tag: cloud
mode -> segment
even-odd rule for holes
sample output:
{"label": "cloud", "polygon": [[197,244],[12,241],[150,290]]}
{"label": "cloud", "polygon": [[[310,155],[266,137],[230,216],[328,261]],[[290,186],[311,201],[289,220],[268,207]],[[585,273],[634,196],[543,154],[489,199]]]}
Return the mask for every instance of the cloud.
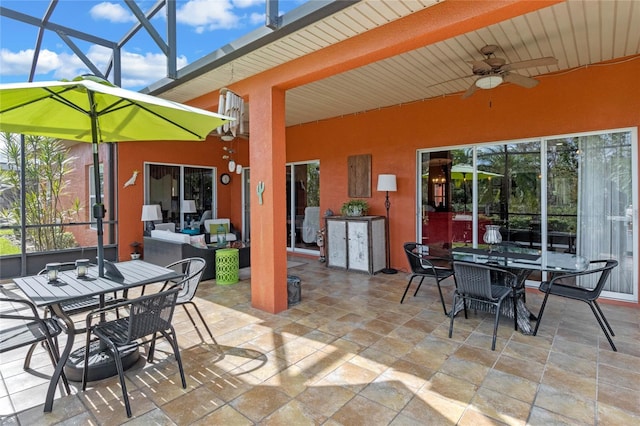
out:
{"label": "cloud", "polygon": [[[9,76],[29,75],[34,51],[33,49],[22,50],[17,52],[13,52],[4,48],[0,50],[0,61],[3,65],[0,68],[0,75]],[[61,65],[59,57],[56,53],[46,49],[40,50],[40,56],[36,72],[38,74],[46,74],[60,67]]]}
{"label": "cloud", "polygon": [[265,23],[265,14],[263,13],[251,13],[250,18],[249,18],[252,25],[263,24]]}
{"label": "cloud", "polygon": [[256,6],[260,5],[264,5],[265,1],[263,0],[232,0],[233,5],[234,7],[243,8],[247,8]]}
{"label": "cloud", "polygon": [[[150,53],[141,54],[122,50],[122,87],[136,90],[166,77],[166,56],[162,53]],[[53,80],[72,79],[82,74],[91,73],[87,66],[75,55],[67,53],[57,53],[44,49],[40,53],[36,72],[39,76],[50,74],[49,79]],[[33,53],[33,49],[12,52],[7,49],[0,49],[0,58],[2,65],[0,72],[2,76],[23,76],[29,74]],[[104,72],[111,57],[111,50],[99,45],[92,45],[86,55],[100,71]],[[182,68],[188,64],[187,58],[182,55],[177,57],[177,69]]]}
{"label": "cloud", "polygon": [[[201,33],[218,29],[230,29],[238,27],[240,22],[240,17],[233,13],[233,3],[229,0],[191,0],[178,9],[176,13],[177,17],[177,22],[183,24],[194,27],[197,33]],[[242,0],[244,2],[251,0]]]}
{"label": "cloud", "polygon": [[136,22],[137,20],[134,15],[119,4],[106,2],[102,2],[94,6],[90,10],[90,14],[93,19],[98,20],[105,20],[114,23],[125,23]]}

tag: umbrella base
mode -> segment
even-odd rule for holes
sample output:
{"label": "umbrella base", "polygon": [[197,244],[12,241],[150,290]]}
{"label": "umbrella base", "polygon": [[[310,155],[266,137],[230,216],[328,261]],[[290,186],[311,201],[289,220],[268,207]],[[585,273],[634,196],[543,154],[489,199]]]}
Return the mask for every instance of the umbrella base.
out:
{"label": "umbrella base", "polygon": [[379,271],[385,274],[396,274],[398,271],[396,269],[390,268],[386,268]]}
{"label": "umbrella base", "polygon": [[[107,349],[98,341],[95,341],[90,343],[88,381],[95,381],[114,376],[118,374],[115,360],[111,352]],[[85,346],[72,352],[69,357],[64,369],[65,375],[69,381],[82,382],[84,363],[84,358]],[[121,352],[121,357],[123,369],[126,370],[136,363],[139,358],[139,352],[137,344],[128,349]]]}

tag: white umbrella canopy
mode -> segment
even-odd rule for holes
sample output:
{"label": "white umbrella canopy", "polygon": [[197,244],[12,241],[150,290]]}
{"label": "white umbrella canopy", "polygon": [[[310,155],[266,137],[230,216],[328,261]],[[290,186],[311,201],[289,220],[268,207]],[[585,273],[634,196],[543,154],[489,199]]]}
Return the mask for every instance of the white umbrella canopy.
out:
{"label": "white umbrella canopy", "polygon": [[103,229],[104,207],[101,203],[98,144],[104,142],[178,140],[204,140],[209,133],[233,118],[208,111],[117,87],[106,81],[94,76],[81,76],[70,82],[61,81],[0,84],[0,131],[5,132],[43,136],[92,143],[97,204],[93,206],[93,214],[96,220],[98,237],[97,241],[99,272],[102,277],[104,268]]}

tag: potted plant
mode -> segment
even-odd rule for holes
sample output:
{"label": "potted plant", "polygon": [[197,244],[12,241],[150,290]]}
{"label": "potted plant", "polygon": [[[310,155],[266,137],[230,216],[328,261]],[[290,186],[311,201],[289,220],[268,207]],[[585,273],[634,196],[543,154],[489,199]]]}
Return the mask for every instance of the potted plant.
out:
{"label": "potted plant", "polygon": [[132,249],[131,255],[131,259],[134,260],[139,259],[141,255],[139,251],[139,247],[141,246],[141,243],[135,241],[131,243],[130,246]]}
{"label": "potted plant", "polygon": [[366,214],[369,208],[367,201],[360,199],[352,199],[342,204],[341,211],[342,215],[347,216],[362,216]]}

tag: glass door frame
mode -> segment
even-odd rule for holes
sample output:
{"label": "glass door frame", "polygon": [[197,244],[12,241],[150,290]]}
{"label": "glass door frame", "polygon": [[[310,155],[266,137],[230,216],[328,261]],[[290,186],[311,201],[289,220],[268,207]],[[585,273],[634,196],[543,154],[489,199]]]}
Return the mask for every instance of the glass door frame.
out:
{"label": "glass door frame", "polygon": [[[547,165],[548,141],[556,139],[629,132],[631,136],[631,171],[632,175],[631,190],[631,235],[632,265],[630,269],[633,280],[632,292],[628,294],[615,292],[603,291],[602,295],[607,298],[632,302],[638,302],[638,287],[637,283],[638,271],[638,263],[639,235],[638,226],[640,221],[638,215],[638,180],[639,176],[638,163],[638,130],[635,126],[631,128],[608,129],[586,132],[502,141],[485,142],[481,144],[437,147],[425,149],[417,149],[416,154],[416,204],[415,217],[417,241],[423,241],[423,223],[425,212],[422,204],[424,198],[427,194],[423,194],[423,166],[422,162],[423,154],[432,152],[470,149],[472,153],[474,173],[474,178],[472,182],[472,245],[476,247],[481,237],[478,233],[478,181],[475,177],[477,170],[477,152],[478,148],[490,145],[505,145],[536,141],[540,143],[540,207],[541,220],[540,227],[541,247],[543,251],[547,250],[548,185]],[[534,281],[527,281],[528,285],[537,287],[539,283]],[[545,273],[541,279],[545,279]]]}

